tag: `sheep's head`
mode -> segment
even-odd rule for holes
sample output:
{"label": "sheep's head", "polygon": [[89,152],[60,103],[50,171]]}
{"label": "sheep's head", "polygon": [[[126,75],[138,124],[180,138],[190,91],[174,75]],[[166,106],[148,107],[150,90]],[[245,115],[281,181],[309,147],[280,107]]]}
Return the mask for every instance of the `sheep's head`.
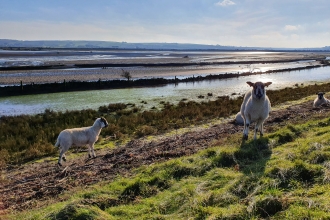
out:
{"label": "sheep's head", "polygon": [[99,119],[100,121],[102,129],[104,127],[108,127],[108,123],[106,119],[103,117],[102,117]]}
{"label": "sheep's head", "polygon": [[247,84],[251,86],[252,88],[253,86],[253,90],[252,93],[254,98],[260,99],[265,97],[265,87],[267,87],[271,84],[273,83],[271,82],[264,83],[260,82],[253,83],[251,82],[247,82]]}
{"label": "sheep's head", "polygon": [[315,94],[319,95],[318,96],[318,100],[319,98],[320,100],[324,98],[324,94],[326,93],[320,92]]}

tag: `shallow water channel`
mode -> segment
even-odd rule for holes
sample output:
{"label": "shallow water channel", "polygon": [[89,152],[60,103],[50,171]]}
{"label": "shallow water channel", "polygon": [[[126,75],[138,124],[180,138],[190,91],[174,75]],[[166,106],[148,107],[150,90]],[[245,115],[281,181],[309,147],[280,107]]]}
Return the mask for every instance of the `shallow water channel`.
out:
{"label": "shallow water channel", "polygon": [[[108,90],[86,91],[34,95],[18,96],[14,97],[0,98],[0,116],[43,113],[47,109],[58,111],[90,109],[96,109],[100,106],[112,103],[131,103],[143,108],[149,109],[153,107],[159,108],[162,106],[159,102],[165,102],[176,103],[183,99],[199,101],[215,100],[217,96],[228,95],[232,96],[233,93],[240,95],[244,94],[250,87],[245,83],[249,81],[253,82],[260,81],[266,82],[271,81],[273,84],[267,89],[280,89],[286,87],[294,87],[296,83],[306,85],[312,83],[317,83],[326,81],[330,81],[330,67],[321,67],[319,68],[309,69],[297,71],[285,72],[247,76],[237,78],[222,80],[210,80],[206,81],[172,84],[156,87],[116,89]],[[204,95],[203,99],[198,98],[199,95]],[[207,93],[212,93],[212,96],[208,96]]]}

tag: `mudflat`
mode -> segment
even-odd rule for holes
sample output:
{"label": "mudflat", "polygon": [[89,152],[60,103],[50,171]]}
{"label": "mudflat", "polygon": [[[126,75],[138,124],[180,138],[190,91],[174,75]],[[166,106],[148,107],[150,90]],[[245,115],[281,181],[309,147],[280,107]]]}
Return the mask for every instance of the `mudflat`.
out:
{"label": "mudflat", "polygon": [[200,76],[215,74],[252,72],[258,71],[263,72],[270,70],[278,70],[294,68],[301,68],[320,65],[321,61],[330,57],[330,52],[273,52],[251,51],[232,52],[198,51],[6,51],[2,50],[0,53],[0,85],[9,85],[21,83],[50,83],[76,80],[77,81],[92,81],[103,80],[126,79],[121,76],[123,70],[130,72],[132,79],[155,78],[166,78]]}

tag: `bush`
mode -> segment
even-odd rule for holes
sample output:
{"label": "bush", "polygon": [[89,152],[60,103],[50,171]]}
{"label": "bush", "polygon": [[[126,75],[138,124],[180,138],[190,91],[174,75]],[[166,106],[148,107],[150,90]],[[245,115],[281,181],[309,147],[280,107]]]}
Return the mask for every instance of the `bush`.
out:
{"label": "bush", "polygon": [[150,135],[156,133],[156,128],[155,130],[152,126],[144,125],[139,127],[136,130],[135,135],[138,137],[142,137],[148,135]]}
{"label": "bush", "polygon": [[10,156],[7,150],[6,149],[2,149],[1,151],[0,149],[0,170],[4,168],[5,168],[6,165],[10,158]]}

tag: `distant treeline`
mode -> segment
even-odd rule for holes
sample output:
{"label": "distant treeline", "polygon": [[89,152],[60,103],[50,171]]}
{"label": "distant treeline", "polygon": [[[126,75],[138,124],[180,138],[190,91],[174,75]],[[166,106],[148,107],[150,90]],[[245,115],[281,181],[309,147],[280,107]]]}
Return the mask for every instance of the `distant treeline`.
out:
{"label": "distant treeline", "polygon": [[186,82],[192,82],[206,80],[212,80],[233,78],[241,76],[264,74],[278,72],[290,71],[294,71],[306,69],[317,68],[324,65],[318,65],[316,66],[310,66],[304,67],[290,68],[278,70],[271,70],[264,72],[257,72],[253,73],[249,72],[239,74],[239,73],[212,74],[204,76],[191,77],[180,79],[176,77],[171,79],[159,78],[142,79],[132,80],[107,80],[105,81],[100,79],[97,81],[68,81],[64,80],[61,82],[38,84],[33,83],[26,84],[23,82],[18,82],[19,85],[8,86],[0,87],[0,97],[37,94],[50,93],[62,92],[79,91],[96,90],[109,89],[126,88],[135,87],[147,87]]}
{"label": "distant treeline", "polygon": [[235,46],[215,45],[203,44],[181,43],[159,43],[155,42],[151,43],[139,43],[127,42],[105,41],[67,40],[41,40],[27,41],[8,39],[0,39],[0,49],[23,50],[27,50],[58,49],[76,49],[103,50],[115,49],[138,50],[187,50],[185,51],[194,50],[198,50],[207,51],[211,50],[220,51],[290,51],[329,51],[329,46],[322,47],[308,48],[281,48],[259,47]]}

